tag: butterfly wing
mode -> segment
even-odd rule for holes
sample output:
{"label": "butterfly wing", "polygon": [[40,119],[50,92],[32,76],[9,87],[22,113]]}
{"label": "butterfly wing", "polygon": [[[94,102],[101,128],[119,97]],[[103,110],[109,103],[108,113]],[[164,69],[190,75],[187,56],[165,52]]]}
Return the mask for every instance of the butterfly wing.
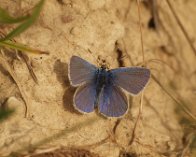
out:
{"label": "butterfly wing", "polygon": [[79,112],[86,113],[92,112],[94,110],[94,106],[96,99],[96,86],[94,84],[90,83],[89,84],[85,84],[79,87],[78,88],[75,93],[74,98],[74,106]]}
{"label": "butterfly wing", "polygon": [[120,88],[111,84],[109,85],[105,85],[105,86],[102,90],[99,97],[99,112],[108,117],[119,117],[125,114],[128,108],[128,103],[127,99],[125,95]]}
{"label": "butterfly wing", "polygon": [[69,79],[71,83],[72,86],[78,86],[83,83],[91,82],[95,77],[95,76],[97,69],[96,67],[88,62],[81,58],[76,56],[72,56],[70,60],[69,71]]}
{"label": "butterfly wing", "polygon": [[138,67],[131,67],[127,68],[119,68],[111,70],[110,71],[112,74],[113,83],[118,86],[124,89],[132,94],[136,95],[137,94],[141,91],[142,91],[144,87],[145,87],[148,82],[150,78],[150,70],[146,68]]}

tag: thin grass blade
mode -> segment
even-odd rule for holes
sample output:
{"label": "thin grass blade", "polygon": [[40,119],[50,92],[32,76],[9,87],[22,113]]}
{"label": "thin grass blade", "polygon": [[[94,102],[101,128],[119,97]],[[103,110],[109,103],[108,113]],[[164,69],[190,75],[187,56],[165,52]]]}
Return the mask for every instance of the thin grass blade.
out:
{"label": "thin grass blade", "polygon": [[13,114],[14,110],[12,109],[0,109],[0,122],[1,122],[7,118],[12,114]]}
{"label": "thin grass blade", "polygon": [[0,9],[0,24],[12,24],[21,22],[29,18],[29,15],[18,17],[17,18],[10,16],[8,12],[5,10],[1,8]]}
{"label": "thin grass blade", "polygon": [[35,7],[31,16],[21,24],[12,31],[6,36],[4,38],[0,39],[0,42],[3,41],[11,39],[16,36],[20,34],[26,30],[32,25],[33,25],[39,16],[42,9],[43,5],[45,1],[46,0],[41,0]]}
{"label": "thin grass blade", "polygon": [[180,98],[176,98],[173,94],[172,96],[171,92],[169,92],[169,90],[164,87],[158,80],[154,75],[151,75],[153,80],[159,85],[162,89],[170,98],[174,100],[174,102],[180,106],[183,110],[186,114],[187,112],[187,116],[188,114],[192,119],[196,121],[196,116],[192,113],[183,100],[179,99],[181,100],[177,100]]}
{"label": "thin grass blade", "polygon": [[31,48],[28,47],[22,44],[18,43],[8,40],[6,41],[1,41],[0,43],[0,47],[9,48],[18,50],[24,52],[29,52],[35,54],[49,54],[48,52],[35,49]]}

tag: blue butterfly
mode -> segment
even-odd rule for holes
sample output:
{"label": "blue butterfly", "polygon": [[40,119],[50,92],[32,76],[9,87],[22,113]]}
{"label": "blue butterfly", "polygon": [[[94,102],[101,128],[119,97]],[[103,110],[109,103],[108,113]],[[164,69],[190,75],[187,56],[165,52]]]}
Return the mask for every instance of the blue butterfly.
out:
{"label": "blue butterfly", "polygon": [[97,106],[100,113],[107,117],[120,117],[124,115],[128,109],[128,101],[126,96],[122,90],[123,89],[132,94],[136,95],[144,89],[150,78],[150,70],[146,68],[140,67],[123,67],[115,69],[108,70],[104,67],[98,68],[85,60],[77,56],[72,56],[70,60],[69,69],[69,79],[72,86],[78,87],[75,93],[74,98],[74,107],[80,112],[84,113],[88,113],[93,112],[95,107]]}

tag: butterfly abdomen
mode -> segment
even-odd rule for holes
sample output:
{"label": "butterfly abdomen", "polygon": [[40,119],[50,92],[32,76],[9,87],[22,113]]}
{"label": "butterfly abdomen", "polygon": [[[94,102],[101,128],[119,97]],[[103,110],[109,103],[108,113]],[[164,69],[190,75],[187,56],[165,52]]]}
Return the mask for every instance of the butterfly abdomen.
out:
{"label": "butterfly abdomen", "polygon": [[106,77],[106,70],[101,68],[99,69],[98,69],[95,78],[96,76],[95,82],[96,86],[96,90],[97,94],[99,94],[105,83]]}

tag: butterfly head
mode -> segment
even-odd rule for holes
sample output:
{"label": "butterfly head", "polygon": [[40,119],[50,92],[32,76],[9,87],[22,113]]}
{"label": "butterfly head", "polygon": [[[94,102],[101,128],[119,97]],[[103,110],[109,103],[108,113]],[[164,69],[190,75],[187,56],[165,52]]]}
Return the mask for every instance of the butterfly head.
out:
{"label": "butterfly head", "polygon": [[101,65],[101,69],[106,70],[108,69],[107,65],[103,65],[105,64]]}
{"label": "butterfly head", "polygon": [[106,59],[105,59],[100,56],[98,56],[98,65],[101,69],[108,70],[109,70],[109,65],[106,61]]}

